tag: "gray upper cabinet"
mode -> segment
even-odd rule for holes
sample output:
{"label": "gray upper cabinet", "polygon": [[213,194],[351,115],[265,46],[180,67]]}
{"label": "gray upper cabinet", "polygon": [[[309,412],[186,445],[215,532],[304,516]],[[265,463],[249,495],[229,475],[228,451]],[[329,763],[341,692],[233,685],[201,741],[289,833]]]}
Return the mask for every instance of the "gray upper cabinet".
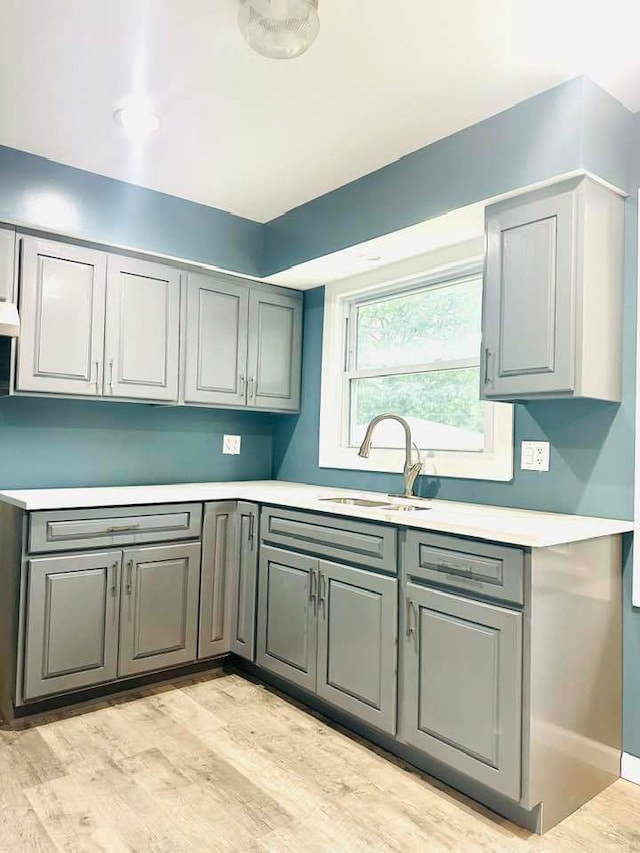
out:
{"label": "gray upper cabinet", "polygon": [[15,230],[10,228],[0,227],[0,301],[9,302],[13,301],[15,254],[16,237]]}
{"label": "gray upper cabinet", "polygon": [[104,393],[107,396],[162,401],[178,401],[180,315],[180,273],[172,267],[110,254],[108,258],[106,304]]}
{"label": "gray upper cabinet", "polygon": [[302,305],[300,299],[275,292],[255,289],[251,291],[249,313],[248,388],[248,405],[255,408],[282,410],[298,410],[300,401],[301,338],[302,334]]}
{"label": "gray upper cabinet", "polygon": [[256,660],[259,665],[311,691],[316,690],[317,643],[316,596],[318,577],[318,560],[304,555],[264,546],[260,550],[260,565],[257,652]]}
{"label": "gray upper cabinet", "polygon": [[396,733],[397,579],[320,560],[318,582],[318,656],[317,693],[326,700],[370,724],[391,734]]}
{"label": "gray upper cabinet", "polygon": [[481,379],[481,397],[489,400],[523,400],[550,397],[589,397],[618,402],[621,394],[621,334],[624,200],[621,196],[585,176],[516,197],[487,208]]}
{"label": "gray upper cabinet", "polygon": [[504,608],[431,589],[409,582],[406,586],[404,626],[402,695],[400,705],[402,712],[402,739],[434,758],[514,800],[520,800],[521,785],[522,614]]}
{"label": "gray upper cabinet", "polygon": [[249,291],[248,286],[206,275],[189,274],[187,285],[186,330],[184,392],[185,402],[219,405],[244,405],[246,400],[247,334]]}
{"label": "gray upper cabinet", "polygon": [[237,505],[235,531],[234,557],[230,580],[231,594],[231,651],[251,661],[255,661],[255,633],[259,540],[259,508],[256,504],[240,501]]}
{"label": "gray upper cabinet", "polygon": [[38,558],[28,561],[28,587],[24,671],[24,696],[27,700],[97,684],[114,679],[117,673],[118,635],[118,610],[121,569],[121,551],[113,551]]}
{"label": "gray upper cabinet", "polygon": [[71,395],[97,395],[102,393],[106,255],[89,249],[24,236],[21,241],[21,282],[20,301],[21,325],[16,382],[16,390]]}
{"label": "gray upper cabinet", "polygon": [[236,561],[236,502],[219,502],[205,504],[203,532],[198,652],[198,658],[205,658],[229,652],[229,639],[230,609],[228,603],[232,575]]}
{"label": "gray upper cabinet", "polygon": [[136,674],[194,661],[196,657],[200,561],[200,543],[187,543],[126,550],[123,555],[123,585],[121,607],[118,675],[122,676]]}

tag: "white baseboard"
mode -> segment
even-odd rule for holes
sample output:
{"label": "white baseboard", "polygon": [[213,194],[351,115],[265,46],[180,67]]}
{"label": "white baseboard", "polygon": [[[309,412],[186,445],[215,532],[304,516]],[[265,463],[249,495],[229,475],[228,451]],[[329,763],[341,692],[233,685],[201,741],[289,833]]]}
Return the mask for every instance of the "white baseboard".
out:
{"label": "white baseboard", "polygon": [[621,770],[621,777],[636,784],[640,785],[640,758],[627,753],[622,753]]}

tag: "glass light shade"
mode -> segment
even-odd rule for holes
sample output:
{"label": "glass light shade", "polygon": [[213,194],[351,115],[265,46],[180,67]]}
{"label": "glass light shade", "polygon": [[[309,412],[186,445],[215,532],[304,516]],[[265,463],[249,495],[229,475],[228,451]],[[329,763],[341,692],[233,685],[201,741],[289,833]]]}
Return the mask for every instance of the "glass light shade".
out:
{"label": "glass light shade", "polygon": [[318,0],[242,0],[238,17],[240,30],[247,43],[258,53],[268,58],[281,59],[289,59],[297,57],[306,51],[314,41],[319,31]]}

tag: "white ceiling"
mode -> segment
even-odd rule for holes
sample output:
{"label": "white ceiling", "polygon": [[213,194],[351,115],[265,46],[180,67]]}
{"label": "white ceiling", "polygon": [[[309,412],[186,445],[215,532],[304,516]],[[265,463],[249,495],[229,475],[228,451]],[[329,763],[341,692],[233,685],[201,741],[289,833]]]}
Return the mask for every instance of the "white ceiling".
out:
{"label": "white ceiling", "polygon": [[[321,34],[309,53],[294,61],[269,61],[252,52],[242,41],[236,26],[237,0],[2,0],[0,7],[0,143],[96,172],[119,178],[264,221],[577,74],[585,72],[634,111],[640,109],[640,5],[634,0],[609,0],[606,4],[580,0],[360,0],[320,0]],[[161,131],[143,146],[131,144],[112,120],[112,114],[132,93],[148,97],[162,120]]]}

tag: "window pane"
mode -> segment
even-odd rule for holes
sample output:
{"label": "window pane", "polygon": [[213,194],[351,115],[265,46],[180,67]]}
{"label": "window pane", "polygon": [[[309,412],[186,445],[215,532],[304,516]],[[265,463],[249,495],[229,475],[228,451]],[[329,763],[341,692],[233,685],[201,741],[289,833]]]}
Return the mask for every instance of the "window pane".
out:
{"label": "window pane", "polygon": [[[384,412],[399,414],[409,422],[414,440],[420,448],[448,450],[484,450],[484,404],[479,399],[479,368],[462,369],[351,380],[351,394],[350,443],[355,446],[361,443],[368,423],[375,416]],[[404,447],[404,433],[398,422],[384,421],[377,426],[373,438],[373,447]]]}
{"label": "window pane", "polygon": [[363,305],[356,309],[356,369],[400,366],[463,358],[479,358],[481,338],[481,314],[482,280],[479,277],[443,286],[434,286]]}

